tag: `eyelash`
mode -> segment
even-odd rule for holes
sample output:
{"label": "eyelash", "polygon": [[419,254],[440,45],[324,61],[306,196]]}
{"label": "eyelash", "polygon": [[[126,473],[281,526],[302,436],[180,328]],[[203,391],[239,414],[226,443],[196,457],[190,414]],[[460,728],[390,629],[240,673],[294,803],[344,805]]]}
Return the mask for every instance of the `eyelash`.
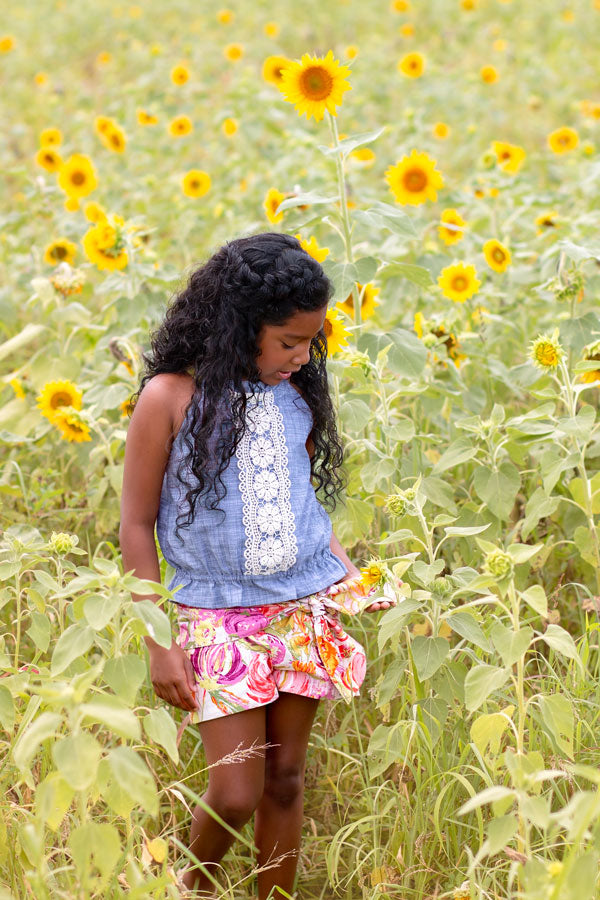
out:
{"label": "eyelash", "polygon": [[282,347],[286,349],[293,349],[293,346],[295,345],[288,345],[282,341]]}

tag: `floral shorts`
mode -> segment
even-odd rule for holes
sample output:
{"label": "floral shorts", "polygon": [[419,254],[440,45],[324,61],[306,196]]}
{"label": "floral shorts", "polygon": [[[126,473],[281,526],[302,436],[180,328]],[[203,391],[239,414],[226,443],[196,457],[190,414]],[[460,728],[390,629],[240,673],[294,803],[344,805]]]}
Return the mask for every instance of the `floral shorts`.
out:
{"label": "floral shorts", "polygon": [[189,656],[196,676],[198,711],[192,714],[192,721],[202,722],[265,705],[277,699],[281,691],[317,699],[342,697],[348,702],[358,693],[365,676],[366,662],[363,647],[348,634],[332,629],[339,612],[355,614],[374,602],[374,591],[356,579],[336,585],[306,597],[282,603],[261,606],[208,609],[179,605],[177,612],[179,631],[177,642]]}

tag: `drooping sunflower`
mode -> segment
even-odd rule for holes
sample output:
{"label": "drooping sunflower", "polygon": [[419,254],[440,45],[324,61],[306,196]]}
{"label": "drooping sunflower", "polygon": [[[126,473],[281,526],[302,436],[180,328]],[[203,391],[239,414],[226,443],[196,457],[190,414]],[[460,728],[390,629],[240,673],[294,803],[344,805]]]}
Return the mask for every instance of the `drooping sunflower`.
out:
{"label": "drooping sunflower", "polygon": [[98,269],[111,271],[124,269],[128,263],[128,255],[125,245],[123,219],[119,216],[112,215],[112,222],[108,218],[100,221],[87,231],[82,240],[83,247],[88,259],[96,265]]}
{"label": "drooping sunflower", "polygon": [[482,249],[487,263],[495,272],[504,272],[511,263],[511,254],[509,249],[498,240],[492,239],[485,242]]}
{"label": "drooping sunflower", "polygon": [[335,309],[328,309],[326,315],[323,327],[323,331],[327,341],[327,351],[329,356],[348,346],[347,338],[351,334],[345,326],[342,318]]}
{"label": "drooping sunflower", "polygon": [[190,77],[190,71],[187,66],[180,64],[173,67],[170,73],[171,81],[176,85],[180,86],[186,83]]}
{"label": "drooping sunflower", "polygon": [[138,109],[136,114],[138,124],[145,126],[149,126],[154,125],[158,123],[158,117],[142,109]]}
{"label": "drooping sunflower", "polygon": [[543,233],[545,229],[557,227],[559,215],[558,211],[554,210],[550,210],[541,214],[536,218],[535,223],[538,227],[537,232],[538,236]]}
{"label": "drooping sunflower", "polygon": [[62,158],[59,153],[50,146],[40,148],[37,153],[35,159],[36,163],[47,171],[52,172],[58,171],[63,162]]}
{"label": "drooping sunflower", "polygon": [[82,154],[72,154],[60,167],[58,171],[58,184],[69,197],[79,200],[89,195],[98,185],[96,170],[90,158]]}
{"label": "drooping sunflower", "polygon": [[417,78],[423,75],[426,66],[425,57],[420,53],[415,51],[405,55],[398,63],[397,66],[398,71],[408,77],[413,78]]}
{"label": "drooping sunflower", "polygon": [[558,340],[558,329],[551,335],[540,335],[530,344],[530,358],[536,367],[545,370],[552,370],[557,368],[564,354],[563,349]]}
{"label": "drooping sunflower", "polygon": [[492,84],[497,82],[499,78],[498,72],[494,66],[490,65],[486,65],[480,68],[480,76],[483,82],[488,84]]}
{"label": "drooping sunflower", "polygon": [[555,130],[548,135],[547,140],[550,149],[556,154],[560,155],[575,149],[579,143],[579,135],[575,129],[566,126]]}
{"label": "drooping sunflower", "polygon": [[67,412],[66,410],[57,412],[55,419],[53,423],[60,431],[62,438],[70,442],[86,442],[92,440],[89,427],[75,412]]}
{"label": "drooping sunflower", "polygon": [[350,68],[339,64],[334,58],[333,53],[330,49],[325,57],[311,56],[305,53],[299,61],[292,61],[282,70],[280,89],[285,99],[294,105],[299,115],[306,114],[307,120],[312,116],[318,121],[322,120],[326,110],[333,116],[337,116],[337,108],[342,102],[344,92],[352,89],[345,77],[350,74]]}
{"label": "drooping sunflower", "polygon": [[189,134],[193,131],[193,126],[192,122],[188,116],[182,115],[176,117],[169,122],[168,130],[170,135],[177,138],[185,136]]}
{"label": "drooping sunflower", "polygon": [[112,118],[105,116],[97,116],[94,121],[94,126],[97,133],[100,136],[104,134],[112,128],[116,126],[116,122]]}
{"label": "drooping sunflower", "polygon": [[40,147],[57,147],[62,143],[63,137],[62,132],[57,128],[46,128],[39,135]]}
{"label": "drooping sunflower", "polygon": [[227,117],[223,122],[221,126],[223,133],[226,137],[231,137],[236,134],[239,126],[237,120],[231,117]]}
{"label": "drooping sunflower", "polygon": [[75,258],[77,251],[77,245],[64,238],[59,238],[46,246],[43,259],[48,265],[55,266],[65,261],[71,265]]}
{"label": "drooping sunflower", "polygon": [[443,211],[440,218],[441,224],[438,228],[438,233],[441,240],[447,245],[455,244],[464,238],[464,231],[467,225],[466,221],[462,217],[455,208],[448,208]]}
{"label": "drooping sunflower", "polygon": [[404,157],[397,163],[389,167],[385,173],[385,177],[396,200],[399,204],[421,205],[428,200],[435,201],[437,197],[437,190],[443,188],[444,182],[441,174],[435,167],[437,162],[425,153],[413,149],[410,155]]}
{"label": "drooping sunflower", "polygon": [[475,294],[482,283],[477,279],[475,267],[471,264],[467,264],[460,262],[455,262],[444,268],[438,277],[438,283],[444,295],[455,302],[464,302]]}
{"label": "drooping sunflower", "polygon": [[526,157],[526,152],[522,147],[508,143],[499,141],[492,141],[492,147],[496,155],[498,166],[505,172],[509,174],[517,174],[519,171]]}
{"label": "drooping sunflower", "polygon": [[127,139],[125,131],[119,126],[115,124],[101,135],[101,140],[105,147],[113,152],[121,153],[125,152]]}
{"label": "drooping sunflower", "polygon": [[81,409],[82,403],[82,393],[73,382],[66,380],[61,381],[55,381],[46,383],[37,398],[37,405],[40,411],[50,422],[54,423],[56,418],[57,412],[63,407],[72,407],[76,410]]}
{"label": "drooping sunflower", "polygon": [[300,243],[303,249],[311,256],[321,264],[326,259],[329,254],[329,248],[319,246],[314,236],[312,236],[308,239],[303,239],[300,234],[296,234],[295,237]]}
{"label": "drooping sunflower", "polygon": [[292,61],[286,57],[277,55],[271,55],[265,59],[262,69],[262,76],[264,80],[278,87],[282,84],[282,75],[283,71]]}
{"label": "drooping sunflower", "polygon": [[[373,315],[376,307],[380,303],[375,299],[380,292],[380,288],[376,288],[370,283],[363,285],[357,282],[356,286],[360,303],[361,317],[363,321]],[[351,291],[343,302],[338,302],[337,307],[353,319],[355,311],[354,306],[354,297]]]}
{"label": "drooping sunflower", "polygon": [[281,202],[285,199],[285,195],[275,188],[270,188],[264,198],[263,205],[268,220],[273,224],[277,224],[283,220],[283,212],[276,214],[276,211]]}
{"label": "drooping sunflower", "polygon": [[236,43],[230,43],[224,48],[223,53],[226,59],[233,62],[237,62],[243,57],[244,53],[244,48],[242,44]]}
{"label": "drooping sunflower", "polygon": [[91,222],[96,223],[106,220],[107,216],[106,212],[101,205],[93,201],[89,201],[84,208],[84,214],[86,219]]}
{"label": "drooping sunflower", "polygon": [[198,198],[207,194],[211,187],[211,179],[209,174],[202,170],[194,169],[187,172],[182,179],[182,190],[185,196],[193,198]]}

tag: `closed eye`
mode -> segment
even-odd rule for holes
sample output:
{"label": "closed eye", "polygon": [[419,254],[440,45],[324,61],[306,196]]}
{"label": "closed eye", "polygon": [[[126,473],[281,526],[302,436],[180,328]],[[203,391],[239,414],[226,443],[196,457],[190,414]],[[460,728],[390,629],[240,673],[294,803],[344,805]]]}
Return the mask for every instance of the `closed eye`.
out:
{"label": "closed eye", "polygon": [[282,347],[286,349],[293,349],[293,346],[295,345],[288,345],[282,341]]}

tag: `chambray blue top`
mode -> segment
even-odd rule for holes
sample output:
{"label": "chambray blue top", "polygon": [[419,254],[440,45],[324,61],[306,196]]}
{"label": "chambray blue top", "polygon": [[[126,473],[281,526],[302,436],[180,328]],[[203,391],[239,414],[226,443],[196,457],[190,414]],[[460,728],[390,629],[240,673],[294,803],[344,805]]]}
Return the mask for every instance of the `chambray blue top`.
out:
{"label": "chambray blue top", "polygon": [[[182,436],[183,426],[174,440],[164,476],[156,525],[158,541],[165,559],[176,571],[169,584],[177,603],[200,608],[246,607],[284,602],[296,599],[325,588],[346,575],[346,567],[330,549],[332,526],[329,516],[317,498],[310,477],[310,459],[305,445],[312,426],[312,414],[306,402],[289,382],[282,381],[272,386],[258,381],[254,398],[250,396],[249,383],[245,383],[248,399],[246,431],[221,478],[228,492],[218,504],[225,513],[207,509],[205,495],[197,502],[193,522],[179,527],[182,544],[175,533],[176,518],[182,511],[187,515],[186,490],[177,477],[177,468],[187,452]],[[190,484],[198,484],[188,467],[183,474]]]}

